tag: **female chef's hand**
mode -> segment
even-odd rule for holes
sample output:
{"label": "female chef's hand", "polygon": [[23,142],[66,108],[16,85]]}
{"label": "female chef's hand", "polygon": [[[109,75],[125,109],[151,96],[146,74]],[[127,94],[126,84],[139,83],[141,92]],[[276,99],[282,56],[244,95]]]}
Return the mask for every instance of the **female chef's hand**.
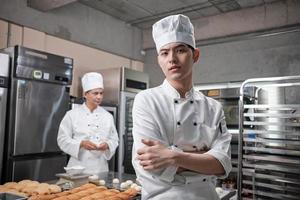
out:
{"label": "female chef's hand", "polygon": [[105,142],[103,142],[98,145],[98,150],[103,151],[107,150],[108,148],[109,150],[109,147],[107,143]]}
{"label": "female chef's hand", "polygon": [[138,154],[137,158],[140,162],[140,165],[146,170],[152,171],[166,167],[170,165],[174,165],[175,162],[174,157],[175,156],[173,151],[169,149],[161,143],[157,141],[149,140],[142,139],[142,143],[146,145],[146,147],[144,147],[138,150],[137,153]]}
{"label": "female chef's hand", "polygon": [[85,149],[88,150],[97,150],[98,146],[97,148],[97,145],[92,142],[88,140],[82,140],[80,144],[80,147]]}

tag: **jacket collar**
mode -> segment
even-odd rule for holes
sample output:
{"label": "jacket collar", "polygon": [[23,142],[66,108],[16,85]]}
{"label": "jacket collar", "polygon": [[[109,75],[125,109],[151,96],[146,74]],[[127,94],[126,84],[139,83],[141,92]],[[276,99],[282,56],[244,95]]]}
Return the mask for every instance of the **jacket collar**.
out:
{"label": "jacket collar", "polygon": [[85,113],[87,113],[91,114],[100,112],[100,108],[98,105],[97,107],[92,113],[89,108],[87,106],[85,102],[82,104],[82,109],[83,109]]}
{"label": "jacket collar", "polygon": [[[166,80],[168,79],[165,79],[162,85],[163,87],[166,91],[168,95],[175,99],[180,99],[180,95],[178,91]],[[195,91],[194,87],[192,85],[192,87],[187,93],[186,91],[185,98],[189,99],[192,98],[196,100],[201,99],[204,97],[201,94],[201,93]]]}

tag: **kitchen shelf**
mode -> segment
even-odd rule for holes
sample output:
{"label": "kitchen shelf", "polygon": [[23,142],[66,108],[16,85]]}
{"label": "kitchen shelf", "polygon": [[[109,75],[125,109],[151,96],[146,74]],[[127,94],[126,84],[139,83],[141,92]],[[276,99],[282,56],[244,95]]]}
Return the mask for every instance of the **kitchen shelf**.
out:
{"label": "kitchen shelf", "polygon": [[267,110],[265,109],[274,110],[292,110],[292,111],[296,109],[300,109],[300,104],[278,104],[274,105],[264,104],[248,104],[243,106],[245,107],[243,108],[247,109],[251,108],[256,109],[260,109]]}
{"label": "kitchen shelf", "polygon": [[299,200],[300,196],[297,196],[285,194],[270,192],[263,191],[257,190],[255,191],[247,189],[243,189],[243,192],[245,192],[253,194],[262,196],[267,197],[269,197],[273,199],[285,200],[288,199],[295,200]]}
{"label": "kitchen shelf", "polygon": [[[291,76],[289,77],[281,77],[250,79],[245,81],[242,85],[240,90],[241,92],[239,104],[239,134],[238,181],[238,199],[261,199],[265,200],[272,199],[281,199],[300,200],[300,103],[299,96],[295,95],[300,93],[300,76]],[[255,88],[255,94],[252,98],[256,101],[248,102],[245,101],[243,91],[250,87]]]}

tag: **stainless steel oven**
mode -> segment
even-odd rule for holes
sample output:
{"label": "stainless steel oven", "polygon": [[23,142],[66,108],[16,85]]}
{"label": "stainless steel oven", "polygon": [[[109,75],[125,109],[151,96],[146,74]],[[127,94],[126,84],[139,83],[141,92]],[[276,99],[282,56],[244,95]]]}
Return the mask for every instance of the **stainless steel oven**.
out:
{"label": "stainless steel oven", "polygon": [[235,88],[229,88],[217,89],[201,90],[201,92],[205,95],[209,97],[211,97],[217,100],[222,104],[224,112],[226,119],[226,123],[229,129],[231,127],[237,130],[238,126],[239,114],[238,116],[239,110],[238,100],[239,98],[239,87]]}

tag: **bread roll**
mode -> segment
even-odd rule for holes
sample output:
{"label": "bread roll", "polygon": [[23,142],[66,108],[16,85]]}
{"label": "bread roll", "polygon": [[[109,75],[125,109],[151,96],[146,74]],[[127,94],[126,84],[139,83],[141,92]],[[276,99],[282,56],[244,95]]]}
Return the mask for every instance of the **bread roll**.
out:
{"label": "bread roll", "polygon": [[129,194],[125,193],[120,193],[116,195],[118,197],[122,199],[123,200],[127,200],[131,198],[131,196]]}
{"label": "bread roll", "polygon": [[43,195],[50,194],[50,190],[49,190],[48,186],[43,185],[39,185],[39,186],[35,188],[32,192],[32,194],[36,194]]}
{"label": "bread roll", "polygon": [[113,197],[109,197],[104,200],[122,200],[122,198],[115,196],[111,196]]}
{"label": "bread roll", "polygon": [[75,194],[71,194],[67,196],[66,195],[66,199],[71,200],[76,200],[80,199],[80,196],[79,196]]}
{"label": "bread roll", "polygon": [[115,193],[115,194],[120,193],[120,191],[115,189],[109,189],[108,191]]}
{"label": "bread roll", "polygon": [[21,180],[23,181],[19,181],[18,184],[23,185],[25,185],[32,182],[31,180]]}
{"label": "bread roll", "polygon": [[50,200],[55,198],[57,197],[53,194],[49,194],[51,195],[34,195],[27,199],[30,200]]}
{"label": "bread roll", "polygon": [[51,193],[57,193],[61,192],[61,188],[57,185],[51,184],[50,186],[49,184],[49,189]]}
{"label": "bread roll", "polygon": [[124,193],[130,195],[130,197],[133,197],[137,195],[137,190],[133,188],[130,188],[125,191],[121,193]]}
{"label": "bread roll", "polygon": [[25,194],[31,195],[33,191],[38,187],[36,186],[27,186],[25,187],[20,191],[25,193],[27,193]]}
{"label": "bread roll", "polygon": [[67,200],[66,196],[61,196],[63,197],[57,197],[52,200]]}
{"label": "bread roll", "polygon": [[8,182],[4,184],[4,188],[5,187],[9,189],[12,189],[19,183],[13,182]]}

